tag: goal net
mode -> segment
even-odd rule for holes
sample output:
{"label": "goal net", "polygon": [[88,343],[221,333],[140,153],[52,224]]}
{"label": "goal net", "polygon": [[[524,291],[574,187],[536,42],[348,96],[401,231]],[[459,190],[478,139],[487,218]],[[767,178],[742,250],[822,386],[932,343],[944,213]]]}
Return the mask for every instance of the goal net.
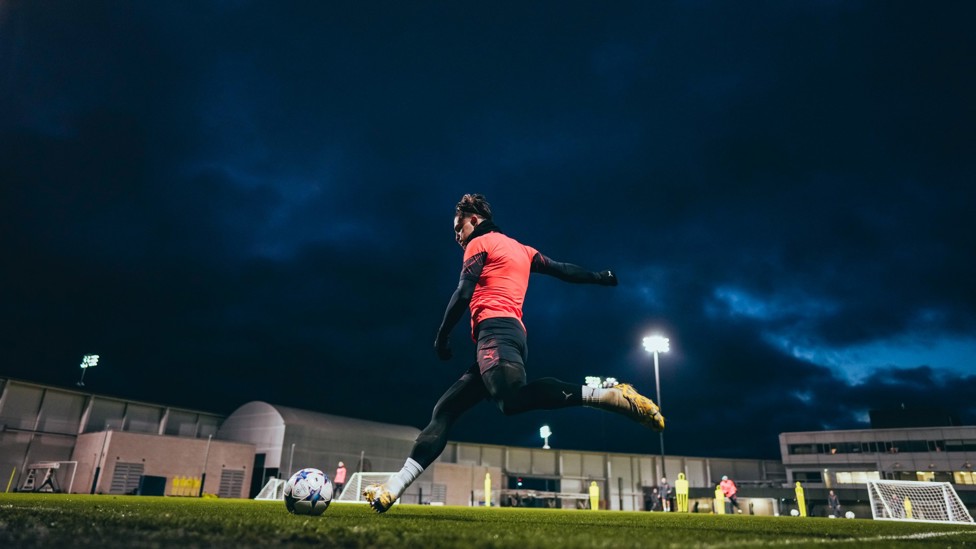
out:
{"label": "goal net", "polygon": [[396,473],[392,472],[355,472],[345,484],[342,492],[334,501],[339,502],[362,503],[367,503],[362,494],[363,490],[370,485],[383,483]]}
{"label": "goal net", "polygon": [[284,500],[284,487],[287,480],[271,477],[255,498],[255,500]]}
{"label": "goal net", "polygon": [[869,480],[867,485],[873,518],[877,520],[890,520],[924,522],[974,523],[973,519],[950,483],[946,482],[899,481],[891,480]]}

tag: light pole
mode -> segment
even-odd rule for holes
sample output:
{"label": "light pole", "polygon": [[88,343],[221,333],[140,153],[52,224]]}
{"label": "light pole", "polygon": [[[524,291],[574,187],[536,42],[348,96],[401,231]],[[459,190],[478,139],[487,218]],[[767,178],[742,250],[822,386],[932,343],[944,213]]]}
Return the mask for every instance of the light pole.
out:
{"label": "light pole", "polygon": [[540,429],[540,437],[544,439],[544,444],[543,449],[551,449],[548,443],[548,439],[552,434],[552,433],[548,425],[543,425]]}
{"label": "light pole", "polygon": [[77,383],[77,386],[82,387],[85,385],[83,381],[86,370],[91,367],[95,367],[97,364],[99,359],[99,355],[95,354],[91,354],[87,355],[84,355],[82,363],[79,365],[82,370],[80,379]]}
{"label": "light pole", "polygon": [[[656,388],[657,406],[662,407],[659,370],[659,361],[658,357],[659,353],[665,353],[669,351],[669,339],[659,335],[654,335],[643,338],[643,343],[645,350],[653,354],[654,358],[654,365]],[[664,441],[663,431],[659,433],[660,440],[661,468],[662,477],[666,477]]]}

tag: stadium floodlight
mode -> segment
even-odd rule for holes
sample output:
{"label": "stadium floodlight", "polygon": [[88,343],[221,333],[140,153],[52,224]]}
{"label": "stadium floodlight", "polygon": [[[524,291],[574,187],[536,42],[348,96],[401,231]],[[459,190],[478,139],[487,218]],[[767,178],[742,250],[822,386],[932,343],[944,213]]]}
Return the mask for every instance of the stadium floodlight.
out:
{"label": "stadium floodlight", "polygon": [[550,449],[548,442],[548,438],[552,435],[552,431],[550,429],[548,425],[543,425],[540,429],[540,437],[544,439],[544,444],[543,449]]}
{"label": "stadium floodlight", "polygon": [[[643,345],[646,351],[652,353],[654,358],[654,367],[656,388],[657,406],[662,407],[659,371],[659,353],[664,353],[669,352],[669,339],[660,335],[653,335],[643,338]],[[664,439],[663,431],[659,433],[661,461],[661,471],[662,477],[666,477]]]}
{"label": "stadium floodlight", "polygon": [[83,380],[86,370],[97,365],[99,359],[99,355],[94,354],[83,355],[83,359],[80,367],[82,371],[80,380],[77,382],[77,386],[82,387],[85,385]]}

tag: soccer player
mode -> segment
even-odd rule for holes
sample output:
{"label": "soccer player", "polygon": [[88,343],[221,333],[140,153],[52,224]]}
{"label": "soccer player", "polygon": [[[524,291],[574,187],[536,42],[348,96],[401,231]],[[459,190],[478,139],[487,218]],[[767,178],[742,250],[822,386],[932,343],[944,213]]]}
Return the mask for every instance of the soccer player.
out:
{"label": "soccer player", "polygon": [[455,239],[465,252],[458,286],[449,301],[434,343],[435,352],[442,361],[452,357],[448,336],[466,310],[470,310],[472,334],[477,350],[477,361],[440,398],[434,407],[431,420],[419,436],[402,469],[385,483],[367,486],[362,495],[379,514],[389,509],[405,490],[444,451],[450,428],[463,413],[484,399],[492,399],[506,416],[533,410],[582,406],[593,407],[620,413],[656,431],[664,430],[665,421],[657,405],[626,383],[600,388],[567,383],[554,378],[544,378],[527,382],[525,369],[526,351],[526,332],[522,320],[522,306],[531,272],[545,274],[567,282],[617,286],[619,280],[612,271],[591,272],[573,264],[557,262],[506,235],[493,223],[491,207],[482,194],[466,194],[456,206],[454,220]]}
{"label": "soccer player", "polygon": [[[720,483],[720,487],[726,499],[735,509],[739,513],[743,513],[737,501],[737,495],[738,489],[734,481],[727,476],[722,476],[722,479]],[[728,507],[728,508],[731,513],[731,507]]]}

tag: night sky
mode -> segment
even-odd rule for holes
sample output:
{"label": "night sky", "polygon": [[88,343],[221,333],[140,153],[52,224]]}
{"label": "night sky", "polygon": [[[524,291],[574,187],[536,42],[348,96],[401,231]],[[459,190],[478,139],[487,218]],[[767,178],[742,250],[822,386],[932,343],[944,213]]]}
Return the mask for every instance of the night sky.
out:
{"label": "night sky", "polygon": [[[474,359],[466,315],[453,334],[454,360],[441,363],[433,351],[434,336],[460,272],[462,252],[452,237],[454,206],[463,193],[485,193],[502,230],[554,259],[619,274],[620,287],[573,285],[540,275],[532,279],[525,308],[530,350],[528,375],[582,383],[586,375],[615,376],[654,397],[654,366],[640,340],[655,332],[671,338],[671,352],[659,357],[668,454],[777,459],[779,432],[867,427],[869,409],[943,405],[971,424],[976,414],[976,57],[976,3],[967,1],[305,2],[198,1],[190,2],[0,1],[0,207],[2,376],[75,388],[83,354],[98,353],[102,361],[85,375],[86,391],[225,414],[252,400],[422,428],[435,401]],[[658,436],[616,415],[582,408],[506,417],[486,402],[456,424],[451,440],[538,447],[540,425],[549,424],[554,448],[658,453]]]}

